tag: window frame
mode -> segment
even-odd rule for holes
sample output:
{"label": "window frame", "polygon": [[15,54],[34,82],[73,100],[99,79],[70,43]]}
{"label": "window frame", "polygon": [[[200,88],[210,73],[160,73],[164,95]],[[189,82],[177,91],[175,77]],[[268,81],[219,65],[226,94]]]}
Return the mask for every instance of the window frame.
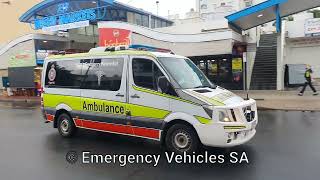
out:
{"label": "window frame", "polygon": [[[44,73],[44,88],[53,89],[80,89],[81,85],[81,84],[83,80],[82,79],[79,86],[64,86],[52,85],[46,84],[50,81],[47,81],[49,77],[48,76],[50,65],[52,63],[56,64],[60,62],[71,61],[79,61],[79,62],[81,65],[81,73],[82,71],[82,65],[81,60],[83,59],[76,59],[73,58],[69,59],[54,59],[47,62],[46,65],[45,69],[43,69]],[[57,69],[55,69],[56,74],[57,73]],[[82,72],[81,75],[82,77]]]}
{"label": "window frame", "polygon": [[154,65],[156,65],[161,72],[167,79],[170,83],[171,83],[170,79],[167,74],[164,70],[160,63],[158,63],[158,61],[153,58],[145,56],[132,56],[131,59],[130,64],[131,62],[130,68],[131,66],[130,72],[131,70],[132,81],[133,85],[138,87],[154,91],[161,93],[158,90],[152,89],[146,87],[142,87],[142,86],[136,84],[134,77],[133,63],[134,59],[143,59],[148,60],[154,63]]}
{"label": "window frame", "polygon": [[[84,83],[84,77],[81,83],[80,88],[82,90],[88,90],[99,91],[116,92],[121,91],[122,86],[124,79],[125,81],[126,76],[125,71],[126,61],[125,57],[119,56],[114,56],[110,57],[106,56],[107,57],[101,57],[85,58],[81,59],[81,63],[82,61],[91,60],[101,60],[101,64],[104,60],[111,59],[121,59],[123,61],[122,70],[120,81],[120,85],[118,90],[101,89],[85,88],[83,87],[82,83]],[[82,74],[84,70],[84,65],[82,65]],[[83,62],[82,64],[84,64]]]}
{"label": "window frame", "polygon": [[[122,91],[122,88],[126,88],[127,80],[128,82],[127,71],[128,71],[127,66],[128,60],[128,56],[123,55],[120,56],[103,56],[83,57],[75,58],[55,59],[51,59],[46,62],[42,73],[43,85],[44,88],[49,89],[73,89],[84,90],[97,91],[116,92]],[[94,59],[102,59],[100,60],[107,59],[122,59],[123,61],[123,65],[122,70],[120,87],[118,91],[103,90],[95,89],[90,89],[82,88],[82,84],[84,80],[83,78],[83,76],[79,86],[79,87],[64,87],[58,86],[60,87],[54,86],[56,87],[51,87],[48,85],[47,84],[48,72],[49,64],[55,62],[55,63],[61,61],[79,61],[79,62],[81,65],[81,75],[82,77],[83,65],[82,61],[85,60],[90,60]]]}

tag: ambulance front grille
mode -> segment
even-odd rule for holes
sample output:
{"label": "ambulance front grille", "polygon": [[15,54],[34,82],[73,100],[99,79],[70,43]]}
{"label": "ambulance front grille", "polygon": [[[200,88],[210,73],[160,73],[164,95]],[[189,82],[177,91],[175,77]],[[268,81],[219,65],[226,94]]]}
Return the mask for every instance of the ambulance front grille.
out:
{"label": "ambulance front grille", "polygon": [[248,123],[249,122],[250,122],[254,120],[255,116],[255,111],[253,111],[251,110],[251,106],[246,106],[248,107],[243,108],[243,112],[246,119]]}

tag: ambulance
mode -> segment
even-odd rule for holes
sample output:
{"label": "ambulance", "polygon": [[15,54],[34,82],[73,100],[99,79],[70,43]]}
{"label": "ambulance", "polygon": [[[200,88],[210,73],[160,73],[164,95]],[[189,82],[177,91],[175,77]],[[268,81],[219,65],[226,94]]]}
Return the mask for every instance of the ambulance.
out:
{"label": "ambulance", "polygon": [[201,70],[188,58],[170,53],[134,50],[121,47],[117,48],[100,47],[92,49],[87,53],[50,56],[45,60],[42,81],[43,92],[41,106],[45,121],[53,123],[53,127],[58,129],[61,136],[68,138],[73,136],[78,129],[85,129],[138,137],[159,141],[169,151],[180,153],[189,153],[197,151],[201,146],[224,147],[232,147],[246,143],[254,137],[258,120],[256,103],[254,99],[245,100],[229,91],[210,82]]}

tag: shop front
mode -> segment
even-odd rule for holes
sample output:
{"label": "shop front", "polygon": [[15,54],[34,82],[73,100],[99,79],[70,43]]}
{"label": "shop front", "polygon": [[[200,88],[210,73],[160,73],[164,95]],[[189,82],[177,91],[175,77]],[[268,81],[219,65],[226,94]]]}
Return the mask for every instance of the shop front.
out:
{"label": "shop front", "polygon": [[212,82],[218,85],[228,89],[238,90],[242,90],[244,87],[244,71],[243,54],[246,50],[246,45],[235,45],[233,49],[233,54],[214,55],[208,56],[203,56],[189,57],[207,76]]}

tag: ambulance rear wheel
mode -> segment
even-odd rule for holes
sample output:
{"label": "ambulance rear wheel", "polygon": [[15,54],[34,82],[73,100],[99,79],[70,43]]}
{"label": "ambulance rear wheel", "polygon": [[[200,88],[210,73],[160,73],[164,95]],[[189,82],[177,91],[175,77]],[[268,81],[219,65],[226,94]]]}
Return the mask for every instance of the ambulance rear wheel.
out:
{"label": "ambulance rear wheel", "polygon": [[58,120],[58,130],[61,136],[68,138],[73,136],[76,132],[76,128],[77,129],[71,117],[67,114],[63,113],[64,114],[59,115]]}
{"label": "ambulance rear wheel", "polygon": [[185,152],[189,154],[193,152],[197,152],[199,149],[200,142],[196,132],[195,131],[192,127],[182,124],[176,124],[169,128],[167,132],[165,141],[167,149],[169,151],[181,154]]}

